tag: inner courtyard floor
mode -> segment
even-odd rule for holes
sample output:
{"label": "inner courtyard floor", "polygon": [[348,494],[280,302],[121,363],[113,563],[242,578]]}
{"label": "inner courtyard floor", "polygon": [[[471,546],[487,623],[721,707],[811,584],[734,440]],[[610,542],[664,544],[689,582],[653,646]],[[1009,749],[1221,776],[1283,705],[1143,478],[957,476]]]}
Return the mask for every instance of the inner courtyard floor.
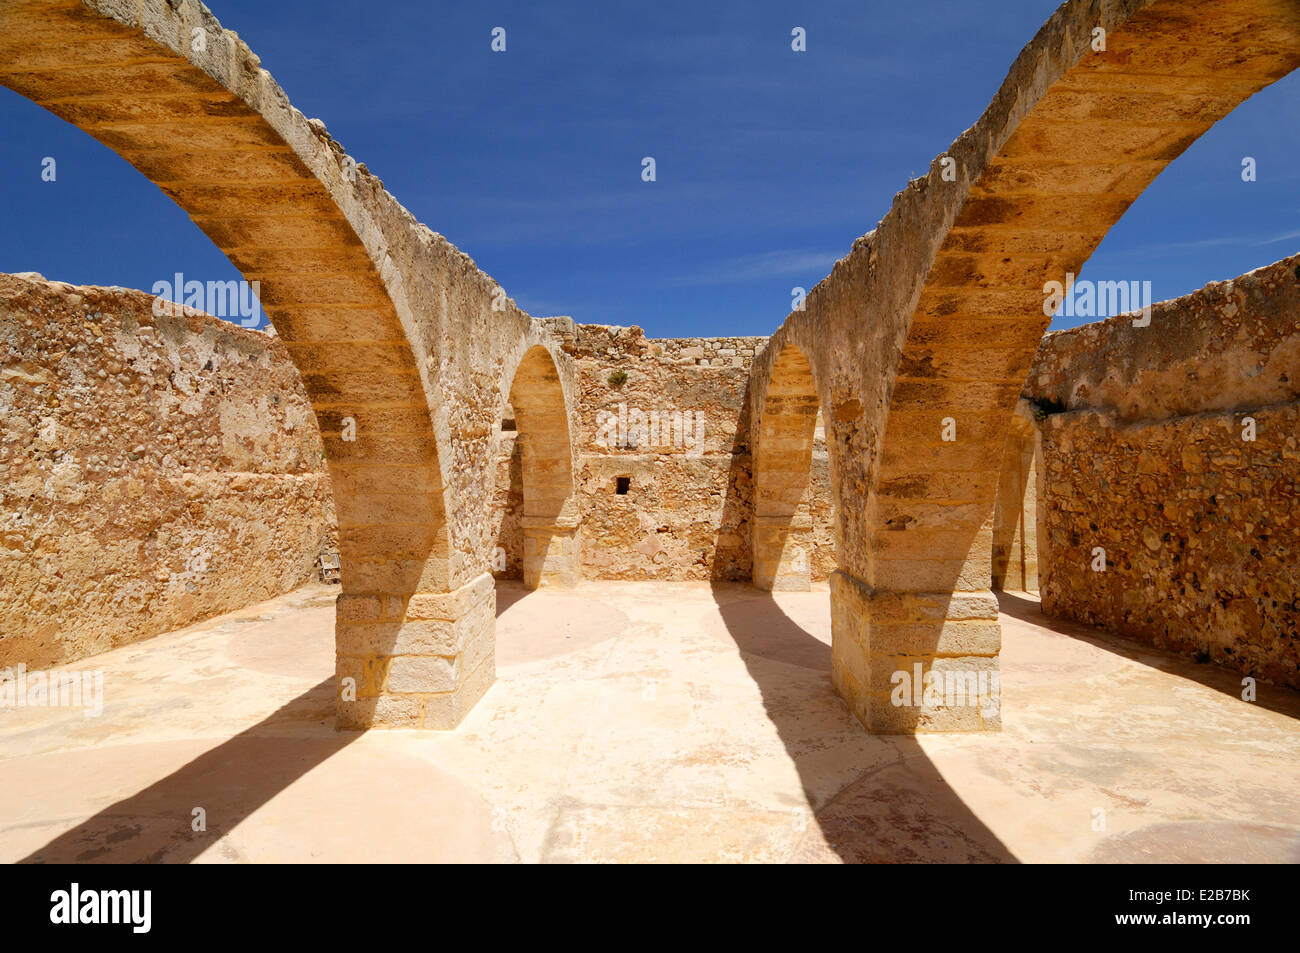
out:
{"label": "inner courtyard floor", "polygon": [[588,582],[576,590],[527,592],[517,583],[498,584],[497,681],[456,731],[337,732],[334,727],[333,604],[339,588],[319,585],[65,667],[103,673],[103,714],[87,718],[78,708],[0,708],[0,861],[219,862],[405,861],[596,862],[1181,862],[1300,862],[1300,693],[1261,685],[1255,702],[1241,700],[1241,675],[1042,616],[1036,597],[1002,592],[1001,733],[873,737],[865,731],[831,690],[829,590],[770,594],[742,585]]}

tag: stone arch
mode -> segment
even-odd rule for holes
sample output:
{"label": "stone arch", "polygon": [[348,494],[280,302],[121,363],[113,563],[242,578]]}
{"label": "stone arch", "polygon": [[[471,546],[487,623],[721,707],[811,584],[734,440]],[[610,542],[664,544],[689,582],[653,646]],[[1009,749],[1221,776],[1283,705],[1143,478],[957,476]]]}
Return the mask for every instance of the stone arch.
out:
{"label": "stone arch", "polygon": [[509,378],[508,403],[513,408],[517,441],[521,458],[523,554],[523,577],[526,588],[554,587],[571,588],[577,584],[580,572],[578,507],[575,494],[576,448],[572,439],[572,405],[555,356],[546,344],[538,343],[526,349]]}
{"label": "stone arch", "polygon": [[797,344],[781,344],[767,370],[759,408],[754,415],[753,520],[752,528],[753,580],[756,587],[769,590],[809,590],[811,581],[811,541],[812,519],[808,498],[816,425],[821,402],[808,358]]}
{"label": "stone arch", "polygon": [[[299,370],[322,431],[336,501],[343,565],[336,619],[340,727],[452,727],[493,680],[493,588],[464,541],[470,532],[447,518],[450,497],[479,476],[462,462],[475,456],[476,423],[444,398],[446,377],[473,376],[452,362],[432,360],[429,341],[450,338],[448,299],[465,321],[483,321],[494,310],[505,341],[532,323],[511,302],[492,308],[501,291],[464,256],[417,223],[314,121],[299,113],[247,45],[194,0],[0,0],[0,82],[90,134],[123,157],[179,204],[250,282],[259,282],[261,302]],[[429,317],[427,287],[437,282],[444,309]]]}
{"label": "stone arch", "polygon": [[1023,397],[1018,403],[1009,425],[1007,440],[1004,447],[995,506],[992,517],[992,588],[996,590],[1038,591],[1038,550],[1037,501],[1039,482],[1039,466],[1042,460],[1041,435],[1035,423],[1034,411]]}
{"label": "stone arch", "polygon": [[1051,317],[1044,314],[1045,283],[1077,273],[1105,234],[1162,169],[1236,105],[1300,65],[1300,5],[1292,0],[1073,0],[1062,5],[1023,50],[983,116],[898,197],[875,231],[862,238],[781,329],[812,342],[811,363],[825,368],[840,453],[841,567],[832,581],[835,685],[858,716],[872,731],[973,730],[999,727],[998,705],[960,708],[892,704],[897,673],[946,670],[996,673],[1000,639],[996,603],[991,592],[992,512],[1007,427],[1039,340]]}

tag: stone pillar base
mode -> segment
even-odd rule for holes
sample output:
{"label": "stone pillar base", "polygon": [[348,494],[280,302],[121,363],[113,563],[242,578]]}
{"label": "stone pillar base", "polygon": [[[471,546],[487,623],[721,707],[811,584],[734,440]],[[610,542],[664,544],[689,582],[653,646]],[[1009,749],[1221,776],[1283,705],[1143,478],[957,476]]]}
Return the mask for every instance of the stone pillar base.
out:
{"label": "stone pillar base", "polygon": [[523,568],[523,580],[526,588],[537,589],[542,587],[571,589],[577,586],[580,578],[580,541],[577,523],[557,522],[554,518],[524,516],[521,521],[524,537]]}
{"label": "stone pillar base", "polygon": [[955,732],[1001,730],[999,669],[1000,632],[996,600],[991,591],[957,592],[873,591],[856,578],[837,570],[831,577],[832,615],[832,683],[856,716],[871,733]]}
{"label": "stone pillar base", "polygon": [[336,613],[336,655],[337,727],[341,729],[391,728],[454,729],[495,679],[494,643],[495,593],[493,577],[486,572],[460,588],[446,593],[417,593],[404,602],[399,596],[345,593],[338,598]]}
{"label": "stone pillar base", "polygon": [[770,591],[808,591],[811,587],[811,516],[801,514],[794,516],[755,516],[753,526],[753,584],[758,588]]}

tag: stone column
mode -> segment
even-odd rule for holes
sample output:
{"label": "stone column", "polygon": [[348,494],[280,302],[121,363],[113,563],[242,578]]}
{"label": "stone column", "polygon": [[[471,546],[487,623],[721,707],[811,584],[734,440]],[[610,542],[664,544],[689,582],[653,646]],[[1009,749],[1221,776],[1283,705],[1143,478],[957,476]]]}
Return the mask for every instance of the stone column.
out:
{"label": "stone column", "polygon": [[1002,590],[1038,591],[1037,521],[1037,460],[1041,455],[1039,434],[1029,403],[1022,398],[1018,403],[1007,436],[994,511],[993,587]]}
{"label": "stone column", "polygon": [[806,514],[790,515],[755,515],[753,527],[753,583],[757,588],[773,591],[808,591],[811,587],[812,518]]}
{"label": "stone column", "polygon": [[338,597],[336,616],[338,723],[339,728],[405,728],[454,729],[495,679],[494,645],[495,591],[492,575],[485,573],[449,592],[420,592],[407,598],[378,594],[343,594]]}
{"label": "stone column", "polygon": [[523,515],[521,522],[523,533],[523,578],[525,586],[530,589],[547,588],[574,588],[580,579],[580,538],[578,521],[566,514],[557,517]]}
{"label": "stone column", "polygon": [[[909,733],[939,731],[1000,730],[1000,630],[997,601],[988,587],[951,590],[908,589],[899,584],[890,589],[875,589],[841,570],[831,577],[832,611],[832,683],[857,717],[872,733]],[[986,530],[978,535],[972,553],[982,549],[985,566],[991,550],[991,532]],[[918,575],[917,582],[923,587],[926,577]]]}

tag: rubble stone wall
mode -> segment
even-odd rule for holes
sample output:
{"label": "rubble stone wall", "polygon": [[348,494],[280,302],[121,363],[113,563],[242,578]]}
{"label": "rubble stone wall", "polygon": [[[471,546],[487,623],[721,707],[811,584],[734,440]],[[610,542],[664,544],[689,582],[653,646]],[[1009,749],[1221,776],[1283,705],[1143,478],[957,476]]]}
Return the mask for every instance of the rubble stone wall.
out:
{"label": "rubble stone wall", "polygon": [[1205,658],[1281,684],[1300,685],[1300,372],[1300,255],[1154,307],[1149,327],[1135,326],[1133,314],[1046,336],[1024,391],[1041,418],[1038,472],[1038,568],[1044,612],[1096,625],[1160,646]]}
{"label": "rubble stone wall", "polygon": [[[274,337],[202,315],[155,315],[147,294],[0,275],[0,665],[42,665],[79,658],[285,592],[311,577],[319,553],[336,549],[333,503],[315,420],[290,356]],[[993,530],[995,583],[1003,589],[1041,589],[1045,612],[1101,626],[1291,685],[1297,683],[1300,430],[1300,260],[1299,256],[1154,307],[1150,327],[1135,327],[1131,315],[1046,336],[1038,353],[1007,446]],[[647,339],[641,330],[546,320],[575,369],[581,575],[602,579],[748,580],[752,572],[752,476],[746,389],[764,339]],[[509,407],[498,436],[491,536],[497,541],[496,576],[519,578],[524,570],[520,435]],[[811,578],[825,581],[835,566],[826,446],[820,419],[806,504],[813,517]]]}
{"label": "rubble stone wall", "polygon": [[[280,594],[311,578],[320,553],[337,551],[337,528],[322,442],[297,370],[278,339],[200,314],[154,315],[152,295],[123,289],[75,287],[34,277],[0,276],[0,664],[46,665],[81,658]],[[751,364],[765,339],[647,339],[641,330],[551,321],[550,325],[578,369],[577,433],[583,577],[613,579],[748,580],[752,564],[748,511],[751,475],[747,426],[740,425]],[[499,578],[520,578],[523,552],[521,464],[513,411],[508,407],[498,441],[492,534],[499,547],[493,568]],[[808,503],[813,516],[812,578],[825,581],[834,566],[827,456],[819,424]]]}
{"label": "rubble stone wall", "polygon": [[85,287],[0,275],[0,666],[38,667],[85,657],[281,594],[310,579],[321,551],[336,551],[333,502],[317,426],[297,371],[277,338],[201,314],[155,316],[152,296],[137,291]]}
{"label": "rubble stone wall", "polygon": [[[576,364],[582,576],[588,579],[749,580],[752,567],[749,516],[752,473],[747,424],[742,425],[752,361],[766,341],[765,337],[647,339],[640,328],[570,324],[567,330],[552,324]],[[501,438],[493,516],[497,545],[496,576],[518,578],[521,572],[520,467],[515,434],[506,429]],[[835,565],[826,448],[819,429],[809,493],[814,520],[810,566],[814,580],[825,580]]]}

